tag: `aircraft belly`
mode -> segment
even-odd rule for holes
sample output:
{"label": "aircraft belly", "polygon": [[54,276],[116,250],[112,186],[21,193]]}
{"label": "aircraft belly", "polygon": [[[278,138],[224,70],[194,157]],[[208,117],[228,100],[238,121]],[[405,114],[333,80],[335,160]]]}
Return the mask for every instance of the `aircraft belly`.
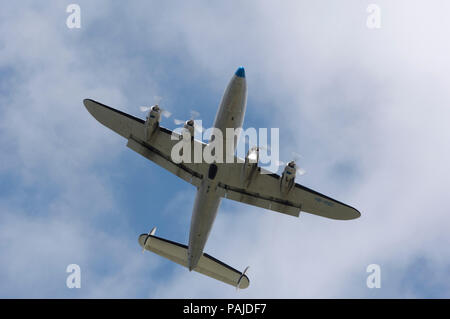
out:
{"label": "aircraft belly", "polygon": [[195,267],[198,261],[201,256],[215,219],[217,214],[217,211],[221,201],[221,197],[218,193],[215,185],[208,181],[203,181],[196,195],[192,216],[191,223],[188,254],[188,258],[189,268],[191,269]]}
{"label": "aircraft belly", "polygon": [[[195,268],[201,256],[217,213],[222,198],[221,189],[217,188],[217,183],[205,177],[201,184],[196,195],[192,216],[188,252],[188,264],[190,269]],[[247,91],[245,78],[234,76],[229,83],[222,98],[214,123],[214,127],[221,130],[223,137],[223,147],[225,147],[227,138],[234,139],[234,150],[236,146],[237,138],[233,136],[228,137],[226,134],[226,128],[241,128],[243,123],[246,107]]]}
{"label": "aircraft belly", "polygon": [[223,96],[217,113],[215,118],[214,127],[220,129],[225,132],[226,128],[235,128],[242,127],[246,106],[247,92],[246,83],[245,79],[241,78],[233,77],[227,87]]}

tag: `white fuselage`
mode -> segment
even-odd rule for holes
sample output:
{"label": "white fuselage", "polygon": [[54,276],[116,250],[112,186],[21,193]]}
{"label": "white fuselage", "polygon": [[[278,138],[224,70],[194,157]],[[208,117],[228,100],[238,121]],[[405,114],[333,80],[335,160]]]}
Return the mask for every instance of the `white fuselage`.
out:
{"label": "white fuselage", "polygon": [[[197,265],[198,261],[201,256],[217,213],[221,201],[221,197],[218,191],[215,177],[219,172],[215,171],[214,167],[210,163],[210,174],[205,175],[197,192],[193,209],[190,230],[188,253],[188,264],[190,271]],[[244,69],[240,67],[229,83],[222,98],[214,123],[214,128],[221,130],[224,139],[223,144],[225,153],[226,138],[234,139],[234,136],[226,136],[226,128],[241,128],[243,123],[246,106],[247,90]],[[234,143],[233,154],[236,146]]]}

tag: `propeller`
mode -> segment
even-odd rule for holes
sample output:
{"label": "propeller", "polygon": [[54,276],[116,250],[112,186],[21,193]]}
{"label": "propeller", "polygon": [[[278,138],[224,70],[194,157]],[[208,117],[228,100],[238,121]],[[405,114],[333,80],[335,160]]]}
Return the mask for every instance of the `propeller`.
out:
{"label": "propeller", "polygon": [[299,154],[293,151],[291,153],[293,157],[293,161],[296,162],[301,158],[302,158],[302,155]]}
{"label": "propeller", "polygon": [[296,173],[300,176],[305,174],[306,172],[306,170],[296,165],[296,161],[297,163],[301,157],[302,158],[303,156],[295,152],[291,152],[293,160],[288,163],[286,163],[282,161],[277,161],[276,165],[279,167],[282,166],[292,163],[296,166]]}
{"label": "propeller", "polygon": [[[293,151],[291,153],[293,157],[293,162],[296,163],[300,160],[303,156]],[[304,175],[306,172],[306,170],[296,165],[296,168],[297,174],[302,175]]]}
{"label": "propeller", "polygon": [[155,107],[157,112],[158,109],[161,110],[161,115],[165,117],[165,118],[169,118],[172,114],[172,113],[160,107],[159,105],[162,99],[162,97],[158,96],[154,96],[155,104],[151,106],[140,106],[140,108],[139,108],[141,112],[147,112],[151,110],[151,109]]}
{"label": "propeller", "polygon": [[257,145],[254,145],[250,147],[250,141],[248,136],[245,136],[245,141],[244,141],[246,146],[248,146],[249,150],[256,150],[254,149],[260,150],[264,150],[271,151],[271,148],[269,144],[256,146]]}
{"label": "propeller", "polygon": [[245,275],[249,268],[249,266],[247,266],[242,273],[239,278],[236,286],[236,290],[237,292],[240,288],[240,284],[242,279]]}
{"label": "propeller", "polygon": [[[271,148],[269,144],[263,145],[258,145],[260,146],[255,145],[251,146],[250,141],[248,136],[245,136],[245,140],[244,142],[248,151],[246,157],[249,157],[247,158],[253,162],[250,163],[255,163],[259,162],[261,157],[258,155],[260,155],[259,151],[262,150],[268,151],[271,152]],[[258,153],[257,158],[254,157],[255,155],[250,154],[255,151],[259,152]],[[277,167],[279,166],[278,164]]]}
{"label": "propeller", "polygon": [[[289,163],[291,163],[295,164],[296,168],[296,173],[300,176],[305,174],[306,170],[296,165],[296,161],[297,163],[301,157],[302,158],[303,156],[293,151],[291,152],[293,160]],[[269,144],[260,146],[254,146],[250,147],[250,144],[248,136],[245,136],[245,144],[249,147],[249,151],[254,150],[266,150],[271,151],[271,148]],[[277,160],[275,164],[278,167],[284,166],[288,164],[288,163],[282,161],[278,160]]]}
{"label": "propeller", "polygon": [[[190,119],[187,121],[194,121],[194,129],[201,133],[204,129],[198,121],[196,121],[196,117],[197,119],[200,115],[200,113],[194,110],[191,110],[190,113]],[[177,125],[181,125],[185,123],[186,121],[178,119],[174,119],[174,123]]]}
{"label": "propeller", "polygon": [[145,239],[143,244],[143,248],[142,252],[144,253],[145,251],[145,247],[148,239],[155,234],[156,230],[156,227],[154,227],[148,234]]}
{"label": "propeller", "polygon": [[254,146],[249,148],[249,152],[254,151],[258,151],[259,153],[259,150],[269,150],[270,152],[270,147],[264,146]]}

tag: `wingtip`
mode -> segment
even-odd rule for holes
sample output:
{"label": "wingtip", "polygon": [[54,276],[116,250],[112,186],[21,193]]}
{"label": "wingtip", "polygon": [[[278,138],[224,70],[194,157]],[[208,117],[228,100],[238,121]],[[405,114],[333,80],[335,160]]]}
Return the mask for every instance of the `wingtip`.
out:
{"label": "wingtip", "polygon": [[357,219],[361,217],[361,215],[360,211],[359,211],[355,208],[353,208],[355,213],[354,217],[350,218],[353,219]]}
{"label": "wingtip", "polygon": [[87,99],[83,99],[83,103],[86,108],[88,108],[89,105],[88,104],[94,101],[91,99],[85,98]]}
{"label": "wingtip", "polygon": [[147,234],[141,234],[138,238],[138,242],[141,247],[143,247],[143,244],[145,240],[145,236],[146,238]]}
{"label": "wingtip", "polygon": [[[241,281],[240,285],[237,288],[240,290],[248,288],[250,285],[250,280],[248,276],[244,274],[242,278]],[[246,279],[246,282],[245,280],[243,281],[242,279]],[[243,282],[243,286],[242,284]]]}

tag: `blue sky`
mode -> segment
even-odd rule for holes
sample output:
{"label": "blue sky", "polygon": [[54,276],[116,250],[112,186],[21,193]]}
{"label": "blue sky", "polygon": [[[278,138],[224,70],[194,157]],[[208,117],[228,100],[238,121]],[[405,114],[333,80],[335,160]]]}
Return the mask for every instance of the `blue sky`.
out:
{"label": "blue sky", "polygon": [[[39,3],[24,1],[4,5],[0,15],[0,181],[0,297],[122,297],[126,298],[217,297],[231,298],[406,297],[450,297],[449,213],[446,206],[450,134],[448,129],[450,69],[446,1],[380,1],[382,29],[371,30],[366,27],[368,2],[348,1],[337,3],[297,1],[278,3],[259,1],[210,3],[201,1],[169,3],[138,1],[126,5],[118,1],[77,1],[81,8],[81,29],[66,28],[66,6],[72,2],[54,1]],[[244,127],[280,127],[280,160],[289,161],[292,152],[301,153],[301,165],[308,172],[297,181],[358,208],[363,216],[357,220],[343,223],[302,213],[299,219],[223,200],[205,251],[240,270],[249,265],[250,288],[236,293],[233,288],[182,268],[150,253],[142,254],[137,241],[138,235],[158,225],[157,235],[186,244],[195,189],[126,148],[126,141],[94,120],[81,103],[89,97],[143,118],[138,106],[153,104],[155,96],[163,96],[162,105],[177,118],[188,118],[191,108],[200,112],[204,127],[211,126],[224,89],[238,65],[245,66],[248,85],[248,102]],[[81,266],[82,288],[67,289],[65,268],[73,262]],[[366,288],[366,266],[373,263],[381,265],[382,289]],[[174,129],[173,120],[164,120],[163,125]]]}

